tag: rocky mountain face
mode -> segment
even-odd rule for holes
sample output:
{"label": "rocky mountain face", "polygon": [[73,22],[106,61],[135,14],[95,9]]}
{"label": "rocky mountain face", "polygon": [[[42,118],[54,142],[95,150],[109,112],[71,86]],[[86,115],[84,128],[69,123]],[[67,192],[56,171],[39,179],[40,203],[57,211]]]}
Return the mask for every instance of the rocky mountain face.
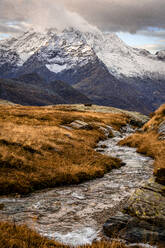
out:
{"label": "rocky mountain face", "polygon": [[159,59],[165,61],[165,50],[163,50],[156,53],[156,54]]}
{"label": "rocky mountain face", "polygon": [[2,78],[18,78],[25,74],[36,73],[45,80],[44,86],[46,89],[50,82],[56,80],[60,80],[71,85],[77,90],[84,94],[94,102],[101,105],[109,105],[121,108],[140,111],[144,113],[148,113],[154,110],[165,101],[165,51],[161,51],[154,55],[145,50],[132,48],[128,46],[118,38],[115,34],[103,33],[97,29],[95,32],[87,32],[83,33],[72,28],[60,32],[52,29],[41,33],[31,30],[16,38],[0,41],[0,74]]}

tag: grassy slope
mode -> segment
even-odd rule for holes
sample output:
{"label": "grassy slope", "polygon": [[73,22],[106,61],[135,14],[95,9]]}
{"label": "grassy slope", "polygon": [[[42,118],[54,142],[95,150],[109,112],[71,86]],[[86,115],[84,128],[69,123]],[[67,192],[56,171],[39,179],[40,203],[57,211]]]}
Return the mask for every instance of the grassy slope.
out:
{"label": "grassy slope", "polygon": [[133,147],[137,147],[139,152],[155,159],[154,166],[154,173],[158,182],[165,184],[165,140],[161,140],[159,139],[158,128],[161,122],[165,121],[165,105],[162,105],[152,116],[149,122],[144,125],[142,133],[137,133],[131,136],[120,142],[121,145],[127,145]]}
{"label": "grassy slope", "polygon": [[[120,161],[116,159],[112,158],[96,153],[93,149],[98,141],[104,138],[104,134],[98,127],[108,124],[117,129],[129,122],[129,113],[118,110],[108,108],[96,107],[90,111],[85,111],[82,106],[73,106],[41,107],[43,108],[35,107],[7,106],[2,105],[0,109],[0,184],[1,194],[14,193],[27,193],[39,188],[52,187],[58,184],[71,183],[77,183],[83,180],[90,179],[101,176],[113,167],[120,167]],[[11,223],[6,223],[0,222],[0,248],[41,248],[68,247],[42,237],[25,226],[16,226]],[[67,125],[77,119],[90,123],[93,128],[92,130],[67,130],[61,127],[61,125]],[[99,242],[92,245],[83,246],[83,248],[126,248],[123,244],[115,243]],[[132,113],[132,117],[135,117],[136,113]],[[3,209],[3,205],[0,205],[0,209]]]}
{"label": "grassy slope", "polygon": [[[18,106],[1,106],[0,111],[0,194],[5,194],[16,193],[25,194],[40,189],[59,185],[76,183],[102,176],[113,168],[118,168],[120,165],[120,160],[99,154],[93,150],[99,140],[105,138],[103,131],[99,127],[108,124],[117,129],[126,124],[129,120],[128,114],[120,113],[103,113],[71,111],[64,106],[52,107],[24,107]],[[79,119],[91,124],[92,130],[68,130],[60,125],[68,125],[73,121]]]}

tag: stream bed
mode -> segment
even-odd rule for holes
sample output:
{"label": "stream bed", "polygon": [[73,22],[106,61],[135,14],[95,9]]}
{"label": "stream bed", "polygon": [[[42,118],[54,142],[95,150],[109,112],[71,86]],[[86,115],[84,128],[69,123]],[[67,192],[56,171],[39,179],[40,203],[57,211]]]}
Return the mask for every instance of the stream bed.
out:
{"label": "stream bed", "polygon": [[102,232],[103,225],[109,217],[115,215],[116,212],[120,211],[127,200],[134,192],[138,188],[153,175],[152,159],[138,154],[134,148],[124,147],[117,146],[117,143],[127,135],[131,133],[130,129],[123,132],[114,132],[115,136],[116,137],[99,142],[96,151],[101,152],[104,154],[119,158],[126,164],[119,169],[115,169],[101,178],[95,180],[72,186],[60,187],[53,189],[47,189],[34,193],[26,197],[18,198],[0,197],[0,203],[4,204],[4,209],[0,211],[0,216],[1,220],[12,220],[19,224],[27,224],[30,228],[34,228],[37,232],[45,236],[72,246],[80,245],[93,242],[92,241],[101,239],[104,235]]}

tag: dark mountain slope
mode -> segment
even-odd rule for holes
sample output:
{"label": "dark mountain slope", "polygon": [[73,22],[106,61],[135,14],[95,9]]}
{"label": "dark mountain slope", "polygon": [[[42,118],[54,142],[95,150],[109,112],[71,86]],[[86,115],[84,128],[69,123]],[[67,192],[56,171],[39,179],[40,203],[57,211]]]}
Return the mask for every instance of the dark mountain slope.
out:
{"label": "dark mountain slope", "polygon": [[66,83],[57,80],[53,82],[49,83],[45,83],[43,79],[42,79],[36,74],[29,74],[31,75],[26,74],[19,78],[19,80],[23,80],[25,81],[20,81],[12,79],[0,79],[0,98],[11,101],[18,104],[27,105],[42,105],[63,104],[68,103],[72,104],[77,103],[86,103],[91,102],[88,98],[72,87]]}
{"label": "dark mountain slope", "polygon": [[56,94],[49,94],[43,89],[34,85],[21,82],[8,79],[0,79],[0,98],[4,99],[5,100],[11,101],[18,104],[27,105],[47,105],[60,103],[64,102],[62,98]]}
{"label": "dark mountain slope", "polygon": [[147,112],[148,110],[139,100],[137,96],[139,95],[139,92],[133,88],[133,87],[126,83],[122,83],[113,76],[111,75],[110,74],[106,68],[101,68],[97,67],[92,69],[92,71],[90,76],[78,83],[74,85],[74,87],[86,95],[95,102],[100,105],[110,106],[131,110],[136,110],[138,111],[143,110],[143,112]]}

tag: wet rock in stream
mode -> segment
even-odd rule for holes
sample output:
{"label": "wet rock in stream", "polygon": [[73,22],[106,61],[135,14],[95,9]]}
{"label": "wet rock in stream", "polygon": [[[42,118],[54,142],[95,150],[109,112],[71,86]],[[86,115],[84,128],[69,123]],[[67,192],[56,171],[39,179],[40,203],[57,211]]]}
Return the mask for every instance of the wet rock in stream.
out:
{"label": "wet rock in stream", "polygon": [[125,240],[131,243],[141,242],[144,243],[160,244],[165,246],[165,186],[155,183],[153,179],[152,179],[139,189],[135,191],[135,192],[130,198],[124,208],[122,212],[117,213],[116,215],[112,217],[104,224],[103,228],[106,235],[112,238],[116,232],[117,233],[117,237]]}

